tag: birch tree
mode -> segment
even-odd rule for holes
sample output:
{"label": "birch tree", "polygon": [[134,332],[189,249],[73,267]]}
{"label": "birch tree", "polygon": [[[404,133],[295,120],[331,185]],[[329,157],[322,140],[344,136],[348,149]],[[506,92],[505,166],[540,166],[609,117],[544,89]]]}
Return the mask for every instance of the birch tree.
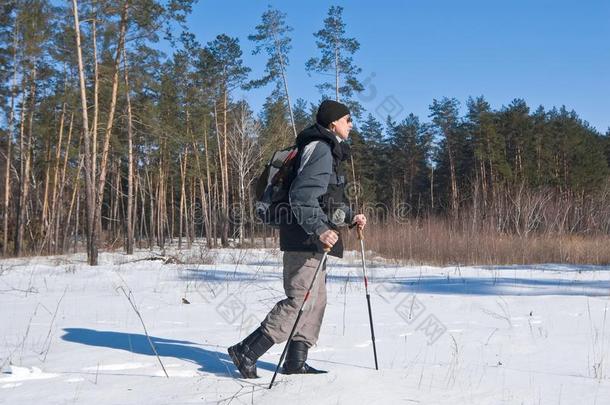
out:
{"label": "birch tree", "polygon": [[246,208],[247,204],[251,203],[250,198],[249,191],[254,178],[255,172],[261,157],[261,149],[257,141],[260,135],[260,123],[253,118],[252,113],[245,102],[237,103],[233,116],[234,120],[232,133],[229,139],[229,151],[232,164],[238,180],[238,187],[237,210],[234,210],[233,217],[238,226],[239,245],[243,244],[244,238],[244,227],[246,219]]}

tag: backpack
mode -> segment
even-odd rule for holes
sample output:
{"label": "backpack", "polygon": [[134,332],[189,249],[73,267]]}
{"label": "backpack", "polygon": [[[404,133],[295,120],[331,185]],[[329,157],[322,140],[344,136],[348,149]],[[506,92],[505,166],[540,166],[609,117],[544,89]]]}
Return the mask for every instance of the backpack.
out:
{"label": "backpack", "polygon": [[292,181],[294,178],[296,158],[299,150],[297,146],[295,145],[276,151],[259,176],[255,184],[254,193],[254,204],[256,217],[265,224],[275,227],[279,227],[283,216],[282,214],[290,214],[290,208],[288,195]]}

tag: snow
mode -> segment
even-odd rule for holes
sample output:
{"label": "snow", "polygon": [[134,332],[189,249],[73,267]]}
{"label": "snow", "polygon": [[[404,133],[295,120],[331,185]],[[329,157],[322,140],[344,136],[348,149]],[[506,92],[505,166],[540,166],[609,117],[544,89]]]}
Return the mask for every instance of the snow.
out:
{"label": "snow", "polygon": [[[84,254],[0,260],[0,404],[62,404],[66,403],[139,404],[248,404],[252,403],[281,404],[610,404],[610,271],[610,267],[560,265],[452,267],[406,266],[369,254],[370,289],[380,370],[375,370],[359,254],[349,251],[345,258],[328,260],[328,306],[318,345],[310,350],[310,365],[330,371],[326,375],[280,376],[272,390],[266,389],[284,345],[276,345],[258,361],[260,380],[240,380],[225,350],[251,332],[277,300],[282,299],[281,253],[273,249],[239,249],[207,250],[198,246],[188,251],[169,250],[165,256],[177,256],[179,264],[166,264],[161,260],[146,260],[162,254],[141,249],[132,257],[119,253],[102,253],[98,267],[87,267]],[[141,322],[126,296],[136,305],[168,375],[168,379],[151,349]]]}

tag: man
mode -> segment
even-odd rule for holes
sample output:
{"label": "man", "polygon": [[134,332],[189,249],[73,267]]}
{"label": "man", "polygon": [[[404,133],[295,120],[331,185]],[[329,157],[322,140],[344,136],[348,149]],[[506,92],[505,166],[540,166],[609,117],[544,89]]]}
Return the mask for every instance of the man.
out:
{"label": "man", "polygon": [[[288,195],[290,211],[280,225],[280,247],[283,252],[283,279],[286,298],[276,304],[256,330],[242,341],[228,349],[229,355],[244,378],[257,378],[256,360],[276,343],[280,343],[287,340],[315,271],[323,256],[323,247],[331,247],[329,254],[338,257],[343,256],[343,245],[337,228],[342,225],[355,224],[362,228],[366,225],[366,217],[361,214],[353,216],[344,192],[345,178],[339,164],[348,157],[349,148],[342,142],[348,139],[353,125],[348,107],[333,100],[325,100],[320,104],[316,117],[316,123],[299,134],[296,140],[298,149],[293,176]],[[314,374],[327,372],[315,369],[306,363],[308,349],[317,343],[326,304],[325,262],[311,291],[308,303],[291,340],[283,367],[284,374]]]}

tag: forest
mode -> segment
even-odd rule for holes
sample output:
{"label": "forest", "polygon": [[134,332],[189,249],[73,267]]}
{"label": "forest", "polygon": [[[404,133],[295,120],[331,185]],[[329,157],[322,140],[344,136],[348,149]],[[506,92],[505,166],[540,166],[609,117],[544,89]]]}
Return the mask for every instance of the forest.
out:
{"label": "forest", "polygon": [[[195,0],[73,0],[67,1],[7,0],[0,7],[0,242],[4,257],[86,251],[89,264],[97,265],[99,251],[122,249],[130,255],[135,248],[163,248],[171,242],[187,248],[200,239],[209,247],[276,245],[276,231],[259,223],[253,214],[252,185],[273,151],[292,145],[297,133],[313,123],[318,102],[328,97],[349,104],[355,123],[351,136],[351,160],[347,161],[348,194],[354,209],[370,217],[369,248],[397,259],[437,263],[519,263],[544,261],[609,264],[610,205],[609,196],[610,131],[604,135],[567,107],[530,106],[519,97],[494,110],[482,94],[461,101],[451,96],[430,100],[428,117],[409,114],[403,120],[376,116],[361,105],[358,94],[365,91],[358,62],[359,43],[345,23],[343,7],[331,6],[312,27],[311,40],[318,48],[302,69],[321,74],[328,81],[318,84],[320,100],[306,100],[291,93],[287,67],[290,63],[291,39],[290,15],[270,7],[253,23],[247,39],[216,32],[213,41],[201,44],[185,23]],[[263,77],[258,76],[245,64],[241,44],[247,41],[255,45],[253,54],[267,62]],[[262,110],[257,111],[235,94],[257,88],[270,89]],[[160,40],[171,44],[172,54],[159,51]]]}

